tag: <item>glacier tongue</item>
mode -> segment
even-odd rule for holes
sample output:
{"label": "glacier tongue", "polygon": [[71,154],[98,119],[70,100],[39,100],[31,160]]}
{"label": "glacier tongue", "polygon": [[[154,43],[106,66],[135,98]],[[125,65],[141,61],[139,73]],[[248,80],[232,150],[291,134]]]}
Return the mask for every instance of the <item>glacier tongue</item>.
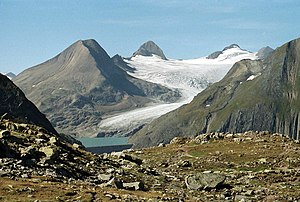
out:
{"label": "glacier tongue", "polygon": [[103,120],[98,126],[99,131],[102,133],[111,132],[116,135],[127,135],[140,126],[150,122],[154,119],[179,107],[190,102],[193,98],[210,84],[219,81],[228,71],[232,67],[234,63],[243,59],[258,59],[256,53],[252,53],[236,48],[232,48],[221,54],[218,58],[214,59],[201,58],[188,60],[174,60],[176,59],[163,60],[159,57],[154,55],[151,57],[137,55],[126,61],[130,66],[136,69],[136,71],[128,74],[133,76],[150,82],[157,83],[170,88],[177,89],[182,93],[182,99],[175,103],[167,103],[155,104],[142,108],[114,115]]}

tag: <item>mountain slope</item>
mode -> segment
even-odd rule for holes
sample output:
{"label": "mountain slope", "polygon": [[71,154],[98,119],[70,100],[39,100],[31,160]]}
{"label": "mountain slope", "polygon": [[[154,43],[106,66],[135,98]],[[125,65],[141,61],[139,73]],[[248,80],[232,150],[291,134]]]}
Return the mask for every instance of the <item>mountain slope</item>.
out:
{"label": "mountain slope", "polygon": [[44,114],[40,113],[38,109],[27,99],[22,91],[16,86],[4,75],[0,74],[0,115],[8,116],[9,118],[19,122],[35,124],[39,126],[43,127],[50,132],[57,133],[45,116]]}
{"label": "mountain slope", "polygon": [[145,56],[149,56],[156,55],[160,57],[161,59],[166,60],[168,60],[167,59],[162,50],[162,49],[158,46],[152,41],[148,41],[141,45],[140,47],[137,51],[133,53],[132,57],[134,57],[138,55]]}
{"label": "mountain slope", "polygon": [[296,39],[276,49],[269,57],[262,61],[258,61],[244,60],[235,64],[223,79],[219,82],[212,85],[202,92],[189,104],[184,106],[157,119],[137,133],[130,141],[137,145],[135,147],[142,147],[155,145],[161,142],[169,142],[174,136],[192,136],[203,133],[212,131],[231,132],[241,132],[250,130],[259,131],[266,130],[285,134],[295,139],[299,139],[299,115],[300,107],[299,103],[300,99],[300,82],[298,74],[300,66],[300,39]]}
{"label": "mountain slope", "polygon": [[90,136],[98,134],[96,125],[101,121],[103,115],[143,106],[147,103],[153,102],[153,99],[158,99],[168,101],[179,95],[171,90],[162,86],[140,80],[128,75],[126,72],[114,64],[112,60],[101,46],[94,40],[79,40],[55,57],[41,64],[28,69],[19,74],[13,81],[23,90],[28,98],[34,102],[41,111],[45,113],[56,128],[60,132],[82,136]]}

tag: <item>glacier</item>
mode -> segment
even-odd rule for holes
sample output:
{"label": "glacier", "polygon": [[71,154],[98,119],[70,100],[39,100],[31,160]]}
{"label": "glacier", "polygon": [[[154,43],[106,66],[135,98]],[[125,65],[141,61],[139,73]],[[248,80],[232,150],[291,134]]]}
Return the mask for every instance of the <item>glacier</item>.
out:
{"label": "glacier", "polygon": [[239,47],[234,47],[223,51],[216,59],[207,59],[207,57],[203,57],[195,59],[182,60],[172,59],[164,60],[155,55],[149,56],[145,56],[137,55],[129,59],[125,59],[128,65],[136,69],[133,73],[128,72],[131,76],[168,87],[172,89],[178,89],[182,95],[181,99],[174,103],[154,103],[148,106],[130,111],[117,114],[106,117],[97,125],[97,130],[102,133],[108,133],[120,136],[128,136],[137,128],[152,121],[154,119],[192,101],[193,98],[210,84],[221,80],[233,65],[234,63],[244,59],[249,59],[254,60],[258,59],[256,52],[252,53],[248,51],[240,49]]}

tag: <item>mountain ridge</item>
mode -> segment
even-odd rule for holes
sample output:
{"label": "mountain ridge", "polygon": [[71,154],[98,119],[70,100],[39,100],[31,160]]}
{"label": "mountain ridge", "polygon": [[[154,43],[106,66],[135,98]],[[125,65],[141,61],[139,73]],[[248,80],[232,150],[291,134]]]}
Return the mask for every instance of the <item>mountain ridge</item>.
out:
{"label": "mountain ridge", "polygon": [[[249,130],[260,131],[265,130],[285,134],[294,139],[299,139],[298,115],[297,111],[300,109],[297,103],[299,99],[299,80],[297,73],[300,67],[300,39],[296,39],[285,44],[274,51],[269,57],[264,60],[253,61],[249,60],[243,60],[235,64],[222,80],[210,86],[195,97],[191,103],[184,106],[157,119],[149,125],[144,128],[129,140],[138,147],[151,146],[156,145],[161,142],[165,143],[171,140],[175,136],[191,136],[207,132],[243,132]],[[163,136],[158,134],[164,134]]]}
{"label": "mountain ridge", "polygon": [[[23,71],[13,80],[37,106],[43,112],[47,115],[56,128],[65,133],[72,131],[78,127],[77,135],[81,132],[84,134],[95,135],[97,130],[97,125],[101,120],[102,115],[119,111],[126,110],[139,107],[151,102],[158,100],[168,101],[180,96],[179,94],[167,88],[160,85],[147,82],[137,79],[129,75],[115,64],[103,48],[93,39],[87,40],[80,40],[74,43],[56,56],[40,64]],[[84,119],[89,116],[89,120]]]}

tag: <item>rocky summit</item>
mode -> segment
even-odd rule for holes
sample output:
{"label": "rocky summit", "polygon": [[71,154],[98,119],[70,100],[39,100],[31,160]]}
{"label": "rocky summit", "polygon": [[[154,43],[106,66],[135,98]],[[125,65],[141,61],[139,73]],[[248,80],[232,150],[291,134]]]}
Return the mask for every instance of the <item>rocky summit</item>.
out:
{"label": "rocky summit", "polygon": [[44,113],[45,113],[57,131],[78,136],[96,136],[98,132],[97,124],[99,124],[103,116],[140,107],[153,102],[166,102],[173,101],[180,97],[179,93],[157,84],[152,83],[137,79],[127,74],[123,69],[129,69],[120,57],[110,58],[104,49],[94,40],[80,40],[76,42],[55,57],[43,63],[28,69],[22,72],[13,80],[24,92],[29,99]]}
{"label": "rocky summit", "polygon": [[141,45],[140,47],[137,51],[133,53],[132,57],[134,57],[138,55],[145,56],[150,56],[155,55],[160,57],[161,59],[166,60],[168,60],[167,59],[163,52],[161,48],[152,41],[148,41]]}
{"label": "rocky summit", "polygon": [[[0,177],[0,201],[127,201],[295,201],[300,200],[298,191],[300,187],[300,172],[299,168],[300,158],[300,147],[299,142],[295,142],[280,134],[274,134],[267,132],[225,133],[211,133],[201,134],[193,138],[176,137],[168,144],[162,144],[158,147],[154,147],[141,150],[129,150],[116,153],[97,155],[84,151],[80,145],[66,141],[48,132],[43,128],[28,124],[19,124],[5,119],[0,122]],[[15,125],[14,129],[7,126]]]}
{"label": "rocky summit", "polygon": [[266,47],[264,47],[260,49],[257,53],[257,55],[260,59],[264,59],[271,55],[274,51],[275,50],[268,46]]}
{"label": "rocky summit", "polygon": [[300,65],[300,39],[296,39],[285,44],[277,49],[269,56],[263,60],[242,60],[234,65],[222,80],[208,87],[194,98],[192,102],[157,119],[137,133],[130,141],[138,147],[143,147],[157,145],[160,143],[166,143],[176,136],[193,136],[200,133],[213,132],[244,132],[249,130],[266,131],[276,132],[287,135],[294,139],[300,139],[299,121],[300,81],[299,77]]}

